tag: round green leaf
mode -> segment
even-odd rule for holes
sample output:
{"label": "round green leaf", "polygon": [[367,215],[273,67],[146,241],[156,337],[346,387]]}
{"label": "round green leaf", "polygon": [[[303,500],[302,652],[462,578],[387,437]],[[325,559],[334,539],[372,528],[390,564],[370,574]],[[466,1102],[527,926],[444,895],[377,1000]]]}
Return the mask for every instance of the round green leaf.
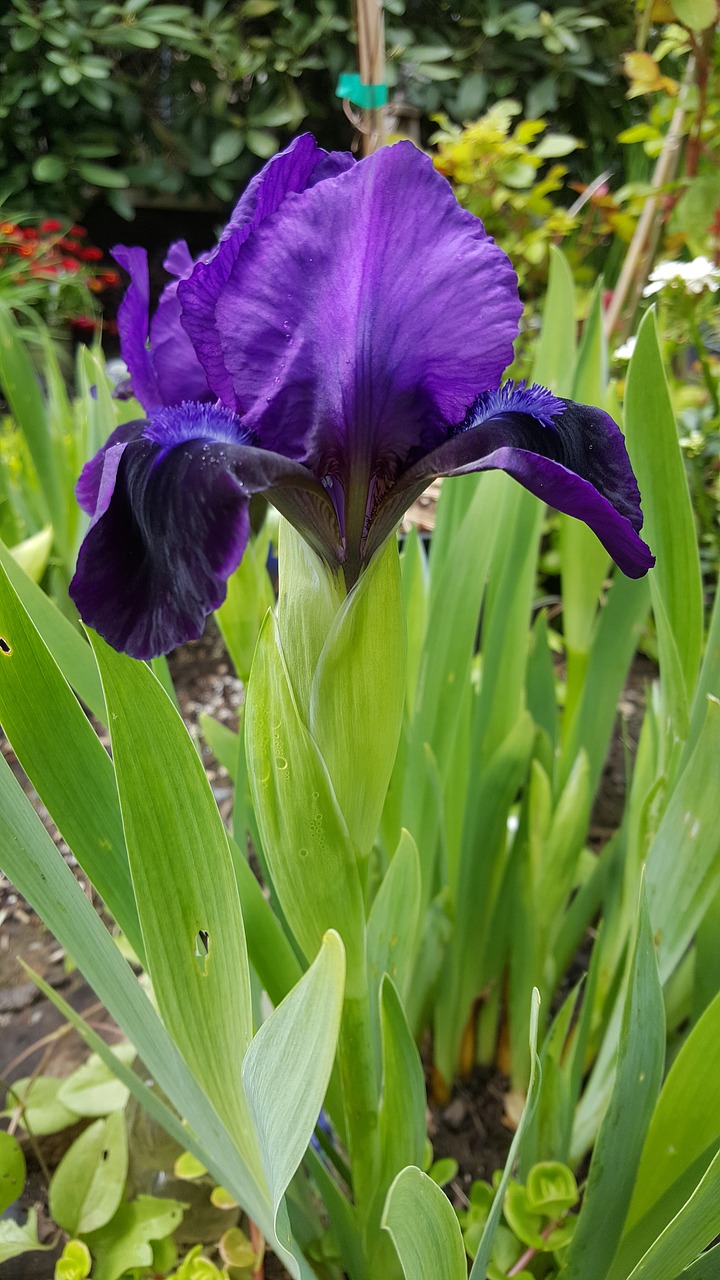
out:
{"label": "round green leaf", "polygon": [[15,52],[23,52],[31,48],[39,40],[40,32],[29,27],[21,27],[11,32],[10,40],[11,46]]}
{"label": "round green leaf", "polygon": [[124,1112],[115,1112],[104,1120],[98,1120],[82,1133],[66,1153],[51,1180],[49,1194],[49,1205],[52,1216],[69,1234],[88,1233],[104,1226],[114,1215],[122,1199],[127,1173],[128,1156],[127,1139]]}
{"label": "round green leaf", "polygon": [[59,71],[60,77],[65,84],[72,87],[78,84],[82,78],[82,73],[78,66],[70,64],[61,67]]}
{"label": "round green leaf", "polygon": [[[127,1103],[129,1092],[127,1088],[96,1054],[92,1055],[62,1083],[57,1099],[77,1115],[92,1117],[104,1116],[111,1112],[122,1110]],[[126,1066],[130,1066],[136,1055],[135,1048],[125,1042],[114,1047],[117,1058]]]}
{"label": "round green leaf", "polygon": [[503,1210],[506,1219],[516,1237],[524,1244],[542,1251],[547,1245],[541,1233],[544,1224],[543,1217],[539,1214],[531,1211],[525,1186],[512,1181],[507,1188],[503,1204]]}
{"label": "round green leaf", "polygon": [[247,147],[257,156],[264,159],[268,159],[277,152],[279,145],[277,138],[272,134],[260,129],[248,129],[246,137]]}
{"label": "round green leaf", "polygon": [[220,1255],[227,1266],[236,1267],[251,1267],[255,1265],[257,1260],[256,1251],[248,1238],[240,1228],[234,1227],[225,1232],[219,1242]]}
{"label": "round green leaf", "polygon": [[245,141],[243,134],[236,129],[222,131],[214,140],[210,150],[210,159],[213,166],[220,167],[237,159],[244,149]]}
{"label": "round green leaf", "polygon": [[528,1203],[532,1211],[554,1217],[575,1205],[578,1200],[578,1189],[574,1175],[568,1166],[556,1161],[545,1161],[534,1165],[528,1174],[526,1187]]}
{"label": "round green leaf", "polygon": [[215,1186],[210,1193],[210,1200],[214,1207],[223,1210],[230,1210],[238,1207],[238,1202],[226,1189],[221,1186]]}
{"label": "round green leaf", "polygon": [[20,1119],[21,1123],[36,1136],[42,1136],[58,1132],[76,1122],[78,1115],[60,1100],[59,1093],[64,1081],[51,1077],[38,1076],[34,1079],[26,1078],[14,1082],[6,1104],[9,1110],[14,1110],[20,1100],[23,1104],[23,1109]]}
{"label": "round green leaf", "polygon": [[26,1164],[24,1154],[17,1140],[5,1131],[0,1131],[0,1214],[18,1199],[23,1189],[26,1175]]}
{"label": "round green leaf", "polygon": [[62,180],[68,171],[65,161],[58,156],[44,155],[35,160],[32,167],[32,172],[35,179],[41,182],[57,182]]}
{"label": "round green leaf", "polygon": [[173,1173],[175,1177],[184,1180],[192,1181],[204,1177],[207,1171],[204,1165],[189,1152],[183,1152],[176,1160],[173,1167]]}
{"label": "round green leaf", "polygon": [[79,1240],[70,1240],[65,1246],[61,1257],[56,1264],[54,1280],[85,1280],[90,1274],[92,1263],[90,1252],[86,1244]]}
{"label": "round green leaf", "polygon": [[[156,1244],[174,1232],[182,1219],[185,1205],[170,1199],[141,1195],[134,1201],[122,1204],[110,1222],[90,1236],[88,1243],[95,1260],[95,1270],[98,1280],[117,1280],[127,1272],[136,1268],[148,1268],[152,1265]],[[183,1280],[195,1280],[195,1271],[188,1275],[180,1269]],[[209,1276],[199,1273],[196,1280],[210,1280]],[[212,1279],[220,1280],[219,1272]]]}
{"label": "round green leaf", "polygon": [[453,1180],[457,1175],[459,1166],[455,1159],[448,1157],[437,1160],[433,1163],[429,1171],[429,1176],[438,1186],[443,1187]]}
{"label": "round green leaf", "polygon": [[78,166],[78,172],[84,180],[96,186],[112,188],[124,188],[129,186],[129,179],[125,173],[107,166],[81,162]]}
{"label": "round green leaf", "polygon": [[540,141],[534,149],[534,154],[543,159],[548,159],[564,157],[577,150],[581,144],[575,137],[549,131]]}
{"label": "round green leaf", "polygon": [[120,29],[121,34],[116,42],[129,44],[138,48],[149,49],[157,48],[160,43],[160,37],[155,33],[137,26],[127,26],[123,25]]}

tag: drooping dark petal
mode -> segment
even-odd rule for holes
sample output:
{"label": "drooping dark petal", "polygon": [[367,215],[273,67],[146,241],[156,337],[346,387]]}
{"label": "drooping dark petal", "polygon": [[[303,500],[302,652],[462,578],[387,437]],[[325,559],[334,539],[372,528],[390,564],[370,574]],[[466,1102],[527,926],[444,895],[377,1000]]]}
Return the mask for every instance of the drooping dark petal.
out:
{"label": "drooping dark petal", "polygon": [[122,357],[127,366],[134,394],[147,412],[152,412],[163,405],[147,344],[149,321],[150,292],[147,253],[142,248],[117,245],[112,251],[112,258],[130,275],[130,284],[119,307],[117,319]]}
{"label": "drooping dark petal", "polygon": [[[324,151],[310,134],[303,134],[273,158],[250,183],[234,210],[221,238],[220,246],[201,261],[190,278],[181,284],[179,290],[184,326],[205,369],[208,382],[217,396],[225,403],[231,405],[235,403],[232,383],[213,332],[215,305],[225,286],[243,244],[262,223],[276,213],[286,199],[354,164],[353,157]],[[248,294],[244,305],[252,305]]]}
{"label": "drooping dark petal", "polygon": [[[153,317],[149,320],[149,283],[147,255],[144,249],[115,246],[112,257],[130,274],[131,282],[118,312],[118,323],[123,357],[128,367],[133,392],[149,414],[166,405],[179,404],[186,400],[206,400],[212,398],[204,372],[180,320],[180,305],[177,295],[178,279],[171,281],[162,293]],[[194,265],[186,243],[180,240],[169,249],[164,266],[179,279],[190,273]],[[151,345],[148,349],[148,331]]]}
{"label": "drooping dark petal", "polygon": [[109,478],[112,468],[106,468],[106,455],[111,451],[141,436],[147,423],[143,420],[125,423],[118,426],[98,452],[85,465],[75,487],[75,495],[81,509],[94,518],[100,506],[104,511],[106,504],[101,497],[101,489],[106,492],[109,482]]}
{"label": "drooping dark petal", "polygon": [[[288,199],[244,241],[220,287],[198,266],[192,278],[195,303],[205,288],[203,359],[215,389],[246,418],[259,443],[302,460],[318,475],[339,476],[345,490],[347,508],[353,477],[367,489],[373,475],[392,478],[410,461],[438,445],[447,436],[447,423],[459,420],[477,390],[495,387],[511,357],[520,311],[515,274],[506,256],[485,233],[481,223],[459,207],[448,183],[434,169],[430,160],[408,142],[381,150],[339,175]],[[187,284],[181,287],[184,308],[190,304]]]}
{"label": "drooping dark petal", "polygon": [[506,385],[498,392],[480,396],[460,429],[450,440],[412,466],[385,498],[377,512],[366,547],[366,556],[372,555],[410,504],[433,477],[496,469],[504,470],[547,504],[588,524],[624,573],[633,578],[643,576],[654,563],[654,557],[639,535],[643,520],[638,489],[620,429],[605,411],[554,398],[545,388]]}
{"label": "drooping dark petal", "polygon": [[119,429],[100,453],[86,466],[78,484],[78,494],[93,517],[80,551],[70,593],[84,621],[116,648],[139,658],[153,657],[201,634],[206,616],[225,599],[227,579],[241,560],[249,533],[248,502],[254,492],[287,501],[288,517],[311,522],[306,536],[321,542],[324,555],[337,557],[339,540],[337,525],[332,535],[332,506],[314,477],[304,468],[280,456],[252,447],[239,419],[226,410],[205,404],[186,404],[161,410],[150,423],[134,423]]}

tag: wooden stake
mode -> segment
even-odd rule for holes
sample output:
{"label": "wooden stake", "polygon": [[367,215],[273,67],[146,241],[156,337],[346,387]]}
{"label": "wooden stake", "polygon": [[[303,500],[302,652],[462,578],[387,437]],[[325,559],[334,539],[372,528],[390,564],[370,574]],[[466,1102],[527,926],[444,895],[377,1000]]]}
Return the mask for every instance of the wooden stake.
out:
{"label": "wooden stake", "polygon": [[[356,0],[356,20],[360,79],[363,85],[383,85],[385,81],[385,48],[383,4],[382,0]],[[385,112],[383,107],[362,111],[362,155],[367,155],[385,144]]]}
{"label": "wooden stake", "polygon": [[[648,196],[631,242],[605,318],[605,334],[610,339],[622,319],[621,336],[626,336],[625,331],[630,326],[647,277],[657,236],[654,232],[659,232],[660,203],[664,188],[674,177],[679,163],[683,126],[686,112],[689,87],[694,82],[695,60],[692,56],[688,61],[677,106],[654,171],[652,182],[653,192]],[[629,297],[630,305],[623,314]]]}

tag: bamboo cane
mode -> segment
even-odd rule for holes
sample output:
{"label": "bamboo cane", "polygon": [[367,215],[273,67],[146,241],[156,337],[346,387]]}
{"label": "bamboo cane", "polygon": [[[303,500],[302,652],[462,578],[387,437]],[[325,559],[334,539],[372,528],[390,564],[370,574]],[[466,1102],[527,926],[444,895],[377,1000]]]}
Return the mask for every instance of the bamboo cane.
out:
{"label": "bamboo cane", "polygon": [[654,242],[653,234],[660,211],[660,203],[664,188],[674,177],[679,162],[684,121],[687,110],[688,92],[695,75],[695,60],[692,56],[688,61],[680,95],[661,153],[657,161],[652,181],[653,192],[648,197],[637,225],[605,318],[605,332],[608,339],[616,330],[634,282],[635,286],[631,299],[632,305],[623,317],[626,323],[632,322],[632,310],[636,305],[643,288],[651,260],[650,250]]}
{"label": "bamboo cane", "polygon": [[[385,81],[385,47],[383,5],[382,0],[356,0],[356,20],[360,79],[363,85],[383,85]],[[385,116],[384,107],[363,110],[362,146],[363,154],[368,155],[385,143]]]}

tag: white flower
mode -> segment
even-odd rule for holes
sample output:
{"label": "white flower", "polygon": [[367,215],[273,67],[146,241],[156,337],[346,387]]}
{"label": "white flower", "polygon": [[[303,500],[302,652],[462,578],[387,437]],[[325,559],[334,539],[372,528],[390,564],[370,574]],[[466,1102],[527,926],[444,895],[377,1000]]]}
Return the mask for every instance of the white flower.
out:
{"label": "white flower", "polygon": [[667,286],[675,288],[682,286],[687,293],[698,294],[707,289],[714,292],[720,289],[720,269],[707,257],[697,257],[691,262],[660,262],[650,274],[649,282],[643,292],[646,297],[651,296]]}
{"label": "white flower", "polygon": [[634,351],[637,341],[637,336],[631,336],[614,351],[614,360],[624,362],[630,361]]}

